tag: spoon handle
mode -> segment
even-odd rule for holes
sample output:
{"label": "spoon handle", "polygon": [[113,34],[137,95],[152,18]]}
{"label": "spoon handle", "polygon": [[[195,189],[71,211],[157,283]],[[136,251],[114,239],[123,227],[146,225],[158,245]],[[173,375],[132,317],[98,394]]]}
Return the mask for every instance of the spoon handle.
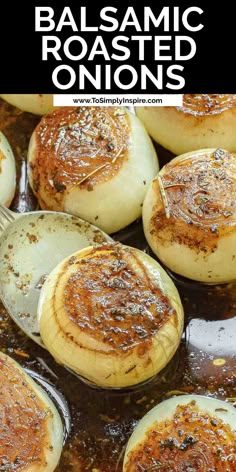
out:
{"label": "spoon handle", "polygon": [[17,215],[10,210],[4,206],[0,204],[0,235],[5,229],[5,228],[17,218]]}
{"label": "spoon handle", "polygon": [[11,209],[17,213],[25,213],[31,211],[36,210],[38,205],[35,196],[34,196],[29,184],[27,169],[27,162],[25,157],[21,157],[23,158],[18,163],[18,172],[16,193],[13,201],[11,205]]}

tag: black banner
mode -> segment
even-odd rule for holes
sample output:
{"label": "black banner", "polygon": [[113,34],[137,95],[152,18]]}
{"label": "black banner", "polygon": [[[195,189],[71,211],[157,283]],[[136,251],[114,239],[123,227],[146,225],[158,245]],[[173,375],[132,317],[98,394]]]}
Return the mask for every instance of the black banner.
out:
{"label": "black banner", "polygon": [[228,7],[228,2],[209,5],[207,2],[192,0],[172,1],[149,1],[142,5],[127,1],[124,5],[117,1],[84,1],[82,5],[76,1],[63,2],[48,0],[11,3],[4,2],[1,6],[1,26],[0,30],[1,48],[1,60],[0,93],[111,93],[115,94],[136,93],[142,94],[169,93],[235,93],[236,85],[234,74],[234,58],[235,39],[234,28],[236,8]]}

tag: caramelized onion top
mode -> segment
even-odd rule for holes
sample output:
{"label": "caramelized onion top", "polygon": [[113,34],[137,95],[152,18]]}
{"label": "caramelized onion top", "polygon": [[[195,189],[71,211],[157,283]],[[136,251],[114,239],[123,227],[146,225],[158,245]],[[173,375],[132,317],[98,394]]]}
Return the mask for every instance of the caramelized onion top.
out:
{"label": "caramelized onion top", "polygon": [[[177,322],[177,315],[168,298],[163,294],[156,281],[151,278],[145,266],[131,248],[123,247],[118,244],[109,244],[93,249],[83,258],[72,256],[61,274],[62,278],[69,267],[69,274],[63,287],[64,299],[62,303],[64,312],[79,330],[86,333],[91,337],[107,345],[111,349],[128,349],[138,344],[144,347],[163,325],[172,317]],[[58,303],[57,296],[57,288],[61,281],[58,281],[54,295],[55,303]],[[60,315],[54,306],[58,324],[60,324]]]}
{"label": "caramelized onion top", "polygon": [[[123,108],[111,107],[63,107],[42,118],[34,133],[36,144],[34,155],[30,157],[30,165],[32,176],[33,188],[36,194],[41,196],[47,193],[57,199],[59,204],[64,193],[76,186],[90,190],[97,184],[112,179],[117,173],[128,156],[130,133],[129,120],[126,112]],[[47,204],[41,201],[41,206],[46,208]]]}
{"label": "caramelized onion top", "polygon": [[187,245],[193,248],[198,248],[204,250],[214,250],[218,237],[234,229],[236,221],[236,155],[222,150],[217,150],[213,152],[197,152],[185,157],[176,159],[166,165],[161,172],[159,178],[153,182],[153,188],[156,193],[157,203],[153,210],[153,216],[150,222],[150,232],[163,241],[170,241],[170,237],[167,238],[167,232],[171,232],[171,239]]}
{"label": "caramelized onion top", "polygon": [[185,94],[183,98],[183,107],[176,107],[180,111],[197,116],[212,115],[219,114],[228,109],[236,106],[236,94]]}
{"label": "caramelized onion top", "polygon": [[45,448],[51,447],[48,443],[48,437],[47,424],[52,414],[50,410],[45,408],[43,402],[39,399],[26,379],[9,358],[1,353],[0,360],[0,397],[1,401],[0,416],[0,469],[6,471],[19,471],[31,465],[46,466],[45,455]]}
{"label": "caramelized onion top", "polygon": [[150,430],[146,432],[144,439],[131,451],[128,454],[125,470],[129,472],[187,472],[188,470],[192,472],[234,472],[236,469],[236,436],[232,429],[220,419],[200,411],[196,405],[195,400],[185,405],[178,405],[172,418],[153,424]]}

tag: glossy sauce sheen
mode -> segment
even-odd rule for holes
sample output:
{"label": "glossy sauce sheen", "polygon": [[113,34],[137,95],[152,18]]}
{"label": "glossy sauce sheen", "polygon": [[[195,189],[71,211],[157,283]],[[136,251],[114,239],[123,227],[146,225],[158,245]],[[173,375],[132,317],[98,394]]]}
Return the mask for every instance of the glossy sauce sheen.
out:
{"label": "glossy sauce sheen", "polygon": [[128,349],[138,344],[145,345],[171,317],[176,317],[176,313],[167,297],[162,292],[150,275],[144,265],[130,248],[123,249],[119,244],[114,245],[106,245],[93,251],[87,256],[81,259],[71,258],[69,262],[75,267],[65,286],[64,295],[64,307],[67,315],[82,331],[115,349]]}
{"label": "glossy sauce sheen", "polygon": [[[4,308],[0,303],[0,332],[1,350],[4,350],[24,367],[27,367],[55,385],[68,401],[72,417],[72,431],[64,446],[57,472],[122,472],[123,453],[128,440],[139,420],[154,406],[175,394],[193,393],[212,396],[232,403],[236,402],[235,352],[236,312],[236,285],[209,286],[191,282],[176,276],[175,282],[179,290],[184,307],[185,317],[185,329],[180,347],[173,359],[166,368],[145,385],[126,390],[114,391],[100,389],[94,390],[55,362],[51,355],[24,335],[9,317]],[[27,211],[36,209],[36,203],[25,180],[25,158],[30,136],[39,121],[39,117],[21,112],[0,99],[0,127],[12,146],[21,175],[18,174],[19,188],[12,207],[16,212],[23,209]],[[115,238],[124,244],[131,245],[151,254],[143,234],[141,221],[118,233]],[[159,146],[158,155],[162,166],[174,156]],[[220,364],[213,364],[220,357]]]}
{"label": "glossy sauce sheen", "polygon": [[184,406],[178,406],[172,419],[153,424],[151,430],[146,433],[145,438],[128,456],[127,472],[184,472],[188,471],[195,472],[235,472],[236,468],[236,435],[229,426],[224,423],[219,419],[202,412],[198,409],[194,401]]}
{"label": "glossy sauce sheen", "polygon": [[183,97],[183,107],[176,107],[179,111],[196,116],[215,115],[219,114],[231,108],[236,107],[236,94],[185,94]]}
{"label": "glossy sauce sheen", "polygon": [[[190,158],[187,157],[180,162],[175,162],[167,164],[161,176],[161,181],[155,180],[152,184],[159,203],[156,211],[150,222],[150,231],[164,242],[167,231],[171,231],[173,241],[183,243],[196,250],[213,251],[216,247],[219,235],[228,234],[236,223],[236,155],[217,150],[210,155],[195,156]],[[165,192],[166,197],[163,201],[161,190]]]}
{"label": "glossy sauce sheen", "polygon": [[1,356],[0,361],[0,400],[1,404],[0,413],[0,470],[9,471],[19,471],[31,464],[42,466],[46,466],[44,452],[44,448],[48,447],[47,438],[48,440],[47,425],[51,413],[39,399],[32,388],[16,367],[6,358]]}
{"label": "glossy sauce sheen", "polygon": [[32,177],[35,194],[40,197],[40,205],[46,209],[53,209],[52,205],[48,205],[46,196],[52,196],[59,204],[62,199],[63,195],[75,186],[92,191],[95,185],[112,179],[119,171],[123,164],[128,158],[128,151],[130,139],[130,131],[128,115],[123,108],[111,107],[104,108],[96,107],[67,107],[58,109],[52,113],[43,117],[35,130],[36,146],[35,157],[31,163]]}

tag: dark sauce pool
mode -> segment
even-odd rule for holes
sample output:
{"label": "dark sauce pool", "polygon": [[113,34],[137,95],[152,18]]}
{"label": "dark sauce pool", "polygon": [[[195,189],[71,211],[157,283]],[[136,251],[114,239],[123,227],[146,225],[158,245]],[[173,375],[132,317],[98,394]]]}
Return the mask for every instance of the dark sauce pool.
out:
{"label": "dark sauce pool", "polygon": [[[181,344],[175,356],[166,368],[156,377],[142,386],[120,391],[112,391],[92,388],[62,367],[55,363],[49,354],[26,337],[8,316],[4,308],[0,304],[0,348],[33,373],[36,380],[44,384],[52,395],[65,421],[65,429],[71,428],[65,444],[57,472],[121,472],[123,452],[128,439],[139,419],[149,410],[162,400],[174,395],[189,393],[202,394],[228,400],[236,404],[236,285],[207,286],[189,281],[173,276],[181,296],[185,312],[185,329]],[[18,191],[11,208],[16,211],[28,211],[36,208],[37,203],[31,193],[27,182],[26,157],[30,134],[40,119],[36,116],[21,112],[0,100],[0,128],[11,143],[18,164]],[[115,239],[143,250],[151,254],[143,235],[141,222],[137,222],[115,235]],[[161,166],[173,156],[159,147],[158,153]]]}

